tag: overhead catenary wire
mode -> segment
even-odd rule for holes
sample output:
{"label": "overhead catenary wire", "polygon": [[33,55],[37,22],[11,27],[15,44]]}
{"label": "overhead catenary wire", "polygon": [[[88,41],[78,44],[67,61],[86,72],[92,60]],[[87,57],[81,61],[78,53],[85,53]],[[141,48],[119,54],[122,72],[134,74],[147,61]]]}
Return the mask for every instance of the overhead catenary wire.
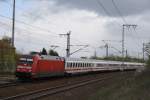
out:
{"label": "overhead catenary wire", "polygon": [[[55,33],[53,34],[59,35],[55,32],[51,32],[53,31],[43,28],[40,28],[42,27],[32,25],[19,20],[16,20],[16,22],[26,25],[39,30],[50,33]],[[5,16],[0,14],[0,17],[6,18],[7,19],[12,20],[12,18]]]}
{"label": "overhead catenary wire", "polygon": [[[25,43],[23,44],[30,44],[28,43],[33,44],[35,44],[33,45],[38,47],[40,45],[45,45],[43,44],[49,45],[48,41],[49,42],[51,41],[45,38],[42,39],[41,35],[39,38],[34,38],[36,37],[31,35],[32,33],[25,30],[19,29],[16,27],[16,34],[20,34],[18,33],[21,33],[19,37],[18,35],[16,36],[16,40],[19,40],[20,45],[21,44]],[[20,32],[17,30],[26,31],[24,32]],[[22,33],[25,33],[25,32],[29,34],[30,35],[24,34]],[[2,23],[3,25],[5,24],[3,23]],[[38,36],[40,35],[35,35]],[[1,25],[1,21],[0,23]],[[7,25],[6,23],[5,25]],[[32,36],[32,40],[31,38]],[[8,27],[9,27],[9,26],[8,25]],[[33,40],[34,40],[34,41],[33,42]],[[23,43],[20,43],[21,42]],[[17,42],[17,44],[18,44],[18,43]]]}
{"label": "overhead catenary wire", "polygon": [[[20,10],[20,12],[25,12],[22,14],[26,13],[24,14],[30,14],[24,11],[25,9],[17,5],[16,4],[17,11]],[[11,7],[14,5],[12,4],[8,1],[7,0],[2,3],[4,3]],[[51,21],[47,20],[46,22],[51,24],[57,27],[58,26]],[[31,17],[31,14],[30,15]]]}
{"label": "overhead catenary wire", "polygon": [[100,0],[96,0],[98,4],[108,16],[112,16],[110,14],[104,6]]}
{"label": "overhead catenary wire", "polygon": [[[16,31],[21,31],[23,32],[18,32],[18,36],[19,35],[29,36],[30,34],[30,36],[35,33],[36,35],[33,36],[35,37],[39,37],[41,39],[43,35],[44,36],[53,38],[50,36],[52,35],[46,34],[48,35],[37,32],[30,32],[29,30],[20,28],[17,26],[16,27]],[[4,25],[8,27],[12,27],[10,25],[0,21],[0,24]],[[44,38],[44,40],[48,40],[50,39]],[[25,33],[27,34],[22,34]],[[58,38],[57,36],[56,38]],[[42,35],[42,36],[41,36],[41,35]]]}
{"label": "overhead catenary wire", "polygon": [[[97,3],[99,7],[101,7],[107,16],[110,16],[108,17],[112,16],[103,4],[100,0],[96,0]],[[118,23],[117,21],[113,24],[118,24],[116,25],[121,26],[121,23]]]}
{"label": "overhead catenary wire", "polygon": [[112,3],[114,6],[121,19],[123,20],[124,24],[127,24],[127,22],[123,16],[117,5],[114,0],[112,0]]}

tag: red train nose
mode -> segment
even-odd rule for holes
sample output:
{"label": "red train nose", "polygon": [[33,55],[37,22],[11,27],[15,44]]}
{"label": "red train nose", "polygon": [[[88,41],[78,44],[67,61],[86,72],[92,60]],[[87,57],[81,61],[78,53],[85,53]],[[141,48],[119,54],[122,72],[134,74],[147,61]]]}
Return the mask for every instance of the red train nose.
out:
{"label": "red train nose", "polygon": [[30,66],[18,66],[16,70],[18,72],[32,72],[32,67]]}

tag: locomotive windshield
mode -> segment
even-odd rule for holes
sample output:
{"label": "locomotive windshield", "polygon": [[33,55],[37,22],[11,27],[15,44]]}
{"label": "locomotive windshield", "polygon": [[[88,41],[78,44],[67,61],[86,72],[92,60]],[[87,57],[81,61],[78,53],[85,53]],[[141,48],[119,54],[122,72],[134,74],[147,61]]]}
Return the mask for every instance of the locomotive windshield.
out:
{"label": "locomotive windshield", "polygon": [[32,65],[33,61],[32,56],[22,56],[19,60],[19,64],[23,65],[21,64],[25,65],[23,64]]}

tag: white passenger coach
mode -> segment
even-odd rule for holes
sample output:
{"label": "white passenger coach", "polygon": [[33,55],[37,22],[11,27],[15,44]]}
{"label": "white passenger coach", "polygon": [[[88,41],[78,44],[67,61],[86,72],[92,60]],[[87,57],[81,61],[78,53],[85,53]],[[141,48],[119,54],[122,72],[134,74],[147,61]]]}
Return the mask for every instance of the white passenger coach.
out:
{"label": "white passenger coach", "polygon": [[100,60],[84,59],[70,58],[66,58],[65,61],[65,69],[66,73],[81,73],[86,72],[101,71],[117,71],[121,70],[119,71],[128,70],[133,70],[144,69],[145,64],[141,63],[127,62],[121,63],[123,62],[117,61],[108,61]]}

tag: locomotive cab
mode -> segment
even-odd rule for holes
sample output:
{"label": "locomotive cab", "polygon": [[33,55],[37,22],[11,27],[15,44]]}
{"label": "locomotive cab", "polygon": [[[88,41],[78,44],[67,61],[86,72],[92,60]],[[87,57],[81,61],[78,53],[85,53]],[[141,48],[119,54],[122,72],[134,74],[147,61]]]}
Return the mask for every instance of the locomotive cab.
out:
{"label": "locomotive cab", "polygon": [[25,55],[21,56],[21,57],[18,62],[16,70],[16,74],[15,72],[16,76],[16,77],[21,78],[31,78],[32,71],[33,57],[34,56],[28,55]]}

